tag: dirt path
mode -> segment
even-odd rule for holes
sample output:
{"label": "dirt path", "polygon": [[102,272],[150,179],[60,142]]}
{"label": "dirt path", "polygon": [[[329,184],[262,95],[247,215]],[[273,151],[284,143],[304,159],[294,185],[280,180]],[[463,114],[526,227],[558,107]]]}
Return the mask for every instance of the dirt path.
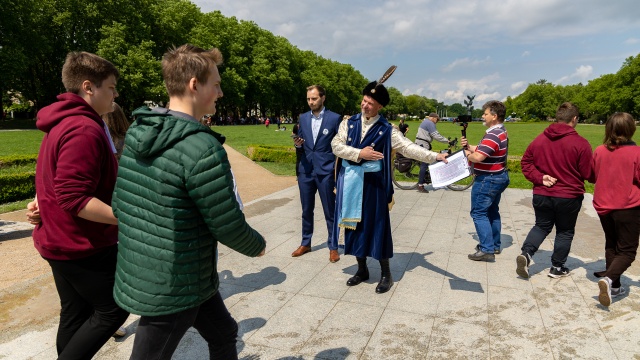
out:
{"label": "dirt path", "polygon": [[[12,338],[19,333],[29,330],[38,330],[55,324],[59,310],[59,301],[48,264],[34,249],[30,229],[24,229],[8,233],[0,231],[0,263],[2,267],[0,273],[0,343]],[[245,204],[296,184],[296,176],[277,176],[264,169],[230,147],[225,146],[234,173],[241,198]],[[0,227],[9,226],[14,222],[22,222],[26,220],[25,211],[0,214]]]}

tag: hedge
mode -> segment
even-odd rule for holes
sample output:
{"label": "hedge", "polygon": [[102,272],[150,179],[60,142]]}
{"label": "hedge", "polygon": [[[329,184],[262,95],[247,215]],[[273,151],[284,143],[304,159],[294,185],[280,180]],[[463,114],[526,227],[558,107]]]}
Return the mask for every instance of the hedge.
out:
{"label": "hedge", "polygon": [[[296,155],[295,148],[289,146],[249,145],[247,149],[248,156],[252,161],[271,162],[292,163],[296,163]],[[521,156],[509,156],[507,163],[507,171],[521,173]]]}
{"label": "hedge", "polygon": [[0,169],[12,166],[26,165],[28,164],[35,163],[37,159],[37,154],[30,155],[18,155],[0,156]]}
{"label": "hedge", "polygon": [[296,164],[296,151],[294,147],[288,146],[284,146],[254,145],[248,145],[247,152],[249,158],[254,161],[268,162],[291,163]]}
{"label": "hedge", "polygon": [[0,174],[0,187],[2,190],[0,193],[0,203],[4,203],[32,198],[35,196],[35,171],[9,175],[4,175]]}

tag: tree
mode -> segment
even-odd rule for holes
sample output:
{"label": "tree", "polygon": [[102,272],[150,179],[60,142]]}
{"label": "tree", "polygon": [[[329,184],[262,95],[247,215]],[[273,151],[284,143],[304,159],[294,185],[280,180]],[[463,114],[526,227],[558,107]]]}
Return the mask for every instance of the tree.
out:
{"label": "tree", "polygon": [[388,119],[394,120],[398,114],[403,114],[407,112],[407,107],[406,103],[405,98],[400,91],[393,87],[389,87],[388,90],[390,97],[390,103],[384,109],[386,113]]}
{"label": "tree", "polygon": [[461,104],[459,103],[453,103],[455,104],[451,104],[448,108],[448,115],[452,117],[456,117],[460,115],[466,115],[467,113],[467,108]]}

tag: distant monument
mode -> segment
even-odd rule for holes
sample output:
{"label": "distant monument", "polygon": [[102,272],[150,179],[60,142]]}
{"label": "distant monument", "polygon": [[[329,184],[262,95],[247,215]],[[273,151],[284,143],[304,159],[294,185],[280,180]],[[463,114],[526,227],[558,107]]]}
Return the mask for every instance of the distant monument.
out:
{"label": "distant monument", "polygon": [[472,104],[473,104],[473,101],[476,95],[471,96],[467,95],[467,99],[469,100],[464,100],[464,104],[466,105],[467,109],[467,115],[471,115],[474,108]]}

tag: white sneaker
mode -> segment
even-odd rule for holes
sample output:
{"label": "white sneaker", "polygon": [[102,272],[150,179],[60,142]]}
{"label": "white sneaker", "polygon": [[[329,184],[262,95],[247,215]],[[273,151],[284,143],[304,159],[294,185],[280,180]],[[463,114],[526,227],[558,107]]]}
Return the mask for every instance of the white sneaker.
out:
{"label": "white sneaker", "polygon": [[624,295],[626,292],[625,288],[621,287],[617,288],[611,288],[611,297],[613,298]]}
{"label": "white sneaker", "polygon": [[530,277],[529,272],[529,266],[530,266],[532,262],[531,257],[527,254],[522,254],[517,256],[516,261],[517,266],[516,271],[516,272],[520,277],[524,278],[528,278]]}
{"label": "white sneaker", "polygon": [[600,291],[598,297],[600,304],[606,307],[610,306],[612,300],[611,285],[611,281],[608,277],[604,277],[598,281],[599,291]]}

